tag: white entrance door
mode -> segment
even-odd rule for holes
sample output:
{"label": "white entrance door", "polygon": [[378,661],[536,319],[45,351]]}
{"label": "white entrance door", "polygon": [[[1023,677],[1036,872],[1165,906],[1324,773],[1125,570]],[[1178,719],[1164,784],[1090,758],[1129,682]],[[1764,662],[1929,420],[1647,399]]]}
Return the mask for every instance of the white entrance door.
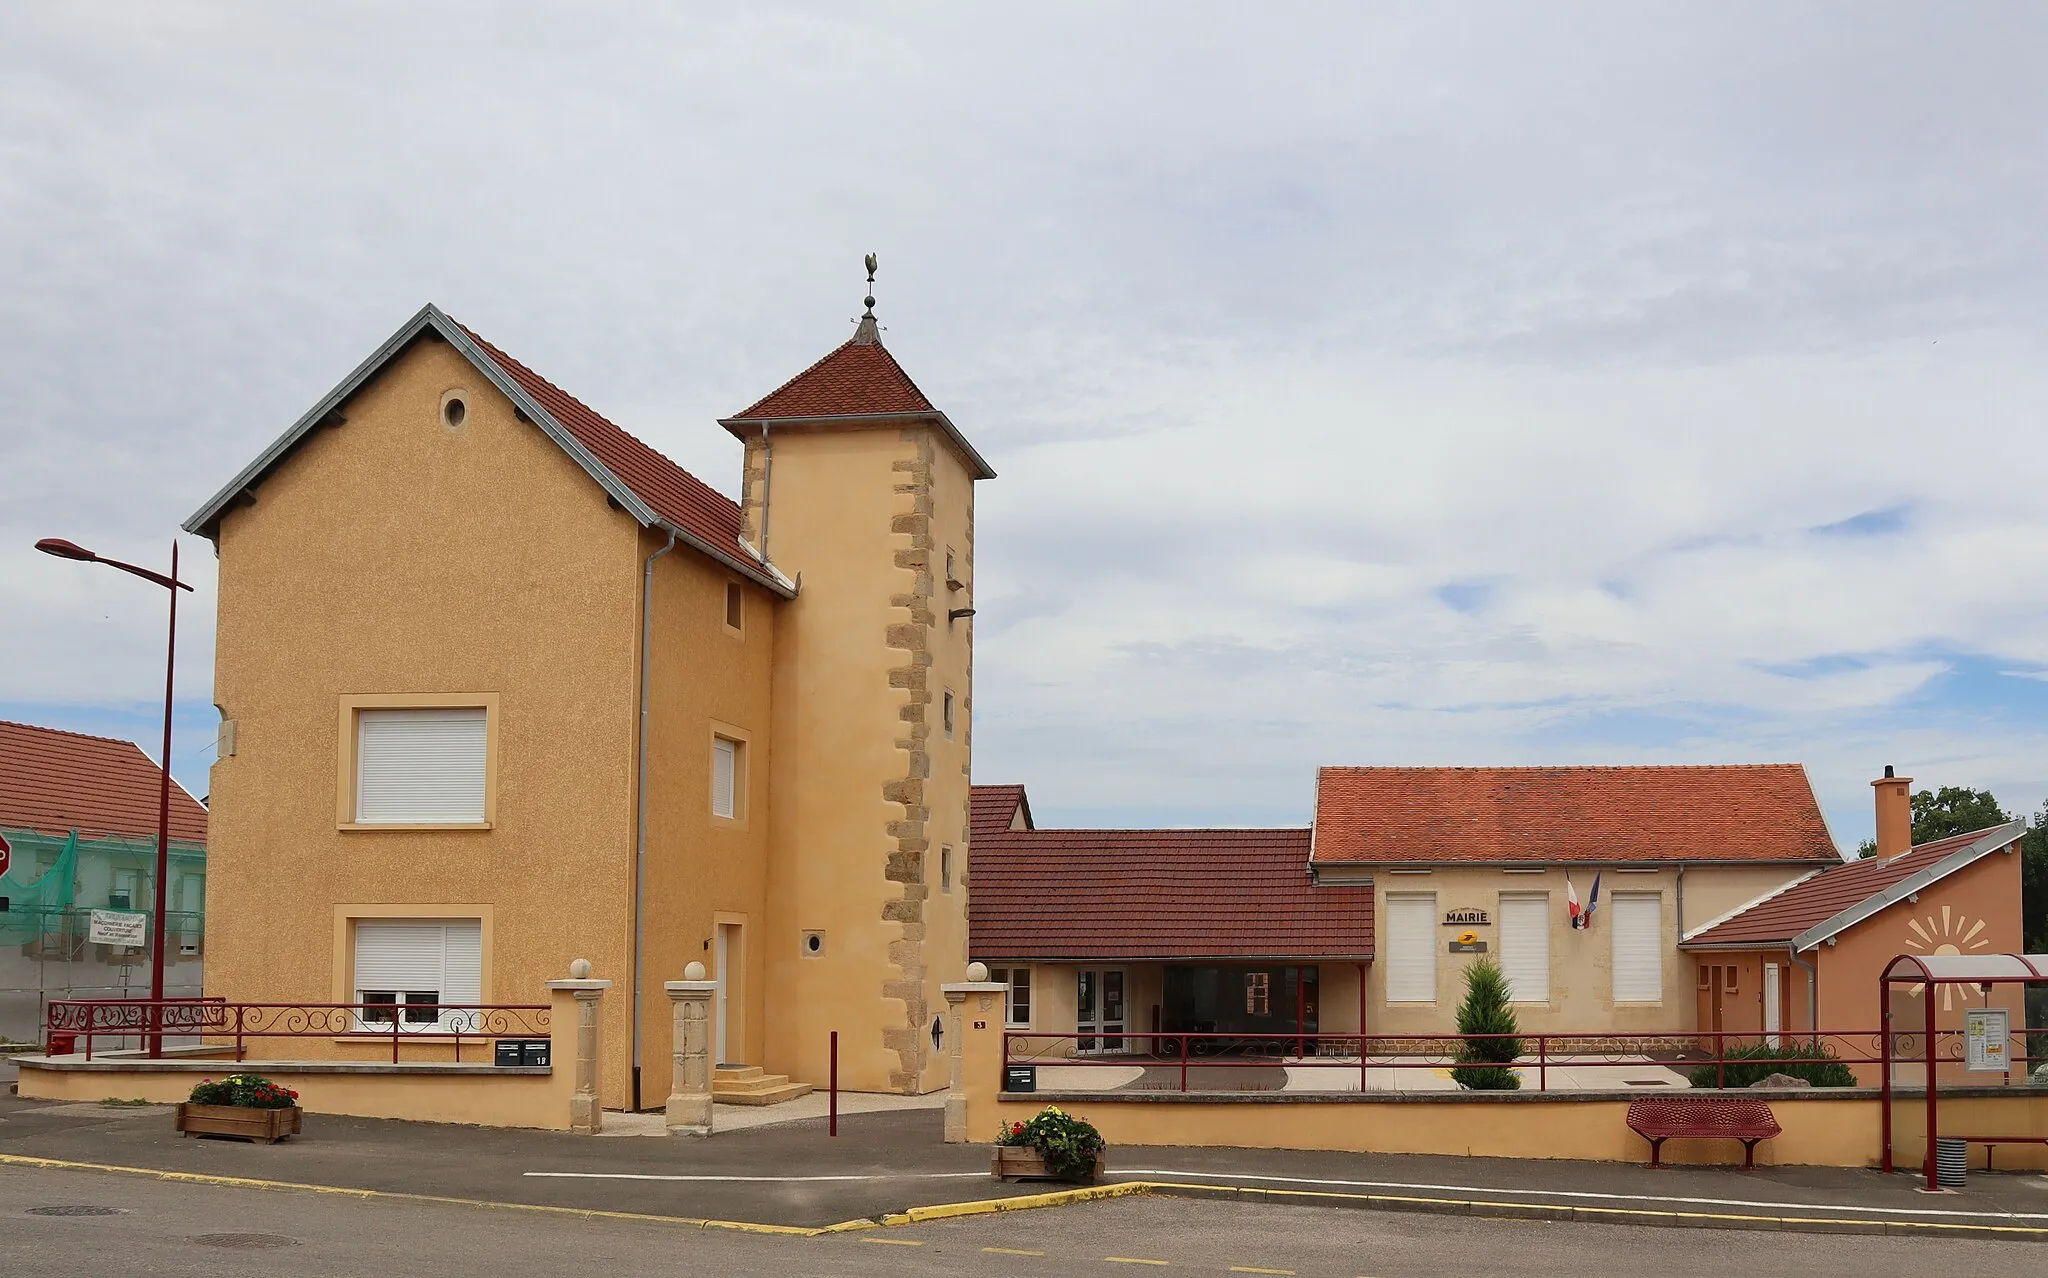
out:
{"label": "white entrance door", "polygon": [[714,1003],[714,1062],[720,1065],[734,1063],[729,1060],[727,1026],[728,993],[731,983],[728,973],[732,947],[730,937],[732,925],[720,924],[715,926],[715,969],[716,989]]}
{"label": "white entrance door", "polygon": [[1768,1045],[1773,1048],[1780,1046],[1781,1016],[1781,967],[1774,963],[1765,963],[1763,971],[1763,1025]]}
{"label": "white entrance door", "polygon": [[1077,1052],[1119,1052],[1125,1049],[1124,1033],[1127,1029],[1125,999],[1125,973],[1121,970],[1082,969],[1077,974]]}

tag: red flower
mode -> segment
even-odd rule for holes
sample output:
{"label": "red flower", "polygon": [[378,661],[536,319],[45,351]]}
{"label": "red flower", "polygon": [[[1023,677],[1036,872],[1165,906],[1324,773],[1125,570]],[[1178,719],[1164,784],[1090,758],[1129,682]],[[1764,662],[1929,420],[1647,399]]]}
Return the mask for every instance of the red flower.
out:
{"label": "red flower", "polygon": [[1018,1135],[1023,1133],[1025,1129],[1023,1122],[1017,1122],[1013,1124],[1012,1135]]}
{"label": "red flower", "polygon": [[292,1090],[288,1093],[291,1098],[295,1100],[299,1098],[299,1094],[296,1090]]}

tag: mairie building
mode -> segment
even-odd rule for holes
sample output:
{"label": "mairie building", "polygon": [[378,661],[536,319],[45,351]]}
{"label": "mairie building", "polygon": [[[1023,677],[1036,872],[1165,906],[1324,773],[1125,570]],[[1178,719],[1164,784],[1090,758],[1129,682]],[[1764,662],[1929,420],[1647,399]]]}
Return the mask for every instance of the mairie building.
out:
{"label": "mairie building", "polygon": [[[965,877],[971,740],[975,485],[995,472],[882,345],[871,305],[852,338],[721,425],[743,444],[742,499],[735,503],[432,304],[407,321],[189,519],[186,530],[212,540],[220,566],[215,686],[222,746],[212,772],[209,994],[238,1002],[365,1003],[366,1039],[397,1018],[428,1039],[444,1004],[530,1004],[579,957],[614,984],[605,1002],[600,1088],[609,1105],[659,1106],[668,1089],[671,1006],[662,986],[701,961],[717,983],[714,1059],[822,1084],[835,1032],[842,1087],[912,1093],[944,1087],[939,986],[966,963]],[[342,1036],[288,1050],[377,1060],[378,1046]]]}

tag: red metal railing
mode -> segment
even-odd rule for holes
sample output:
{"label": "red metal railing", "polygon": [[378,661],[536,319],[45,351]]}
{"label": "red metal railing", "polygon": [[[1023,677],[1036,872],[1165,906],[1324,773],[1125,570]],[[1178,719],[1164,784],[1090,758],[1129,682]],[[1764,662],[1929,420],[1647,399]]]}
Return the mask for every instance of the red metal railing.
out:
{"label": "red metal railing", "polygon": [[349,1003],[230,1003],[222,999],[111,999],[107,1000],[54,1000],[47,1005],[46,1033],[83,1041],[85,1058],[92,1059],[94,1039],[171,1035],[196,1036],[222,1044],[231,1038],[237,1062],[245,1058],[248,1040],[272,1038],[324,1038],[389,1044],[392,1063],[398,1063],[402,1045],[452,1045],[459,1063],[464,1043],[507,1037],[546,1037],[550,1030],[550,1008],[545,1005],[489,1005]]}
{"label": "red metal railing", "polygon": [[[1662,1034],[1524,1033],[1509,1035],[1410,1034],[1134,1032],[1063,1034],[1006,1031],[1002,1066],[1025,1065],[1078,1069],[1132,1067],[1167,1071],[1149,1081],[1171,1084],[1140,1089],[1189,1091],[1189,1069],[1268,1069],[1348,1071],[1357,1074],[1357,1090],[1367,1091],[1372,1070],[1439,1070],[1483,1066],[1492,1062],[1461,1059],[1466,1046],[1515,1039],[1523,1048],[1509,1068],[1534,1078],[1537,1091],[1550,1091],[1551,1069],[1617,1069],[1659,1066],[1687,1076],[1711,1065],[1716,1073],[1710,1086],[1725,1086],[1729,1069],[1821,1064],[1882,1067],[1884,1060],[1882,1030],[1809,1034],[1713,1031],[1682,1031]],[[1937,1063],[1962,1060],[1962,1031],[1941,1029],[1936,1035]],[[1769,1058],[1743,1057],[1739,1052],[1771,1040],[1799,1050],[1798,1054]],[[1894,1033],[1894,1058],[1921,1054],[1920,1032]],[[2014,1063],[2027,1066],[2024,1031],[2015,1030]]]}

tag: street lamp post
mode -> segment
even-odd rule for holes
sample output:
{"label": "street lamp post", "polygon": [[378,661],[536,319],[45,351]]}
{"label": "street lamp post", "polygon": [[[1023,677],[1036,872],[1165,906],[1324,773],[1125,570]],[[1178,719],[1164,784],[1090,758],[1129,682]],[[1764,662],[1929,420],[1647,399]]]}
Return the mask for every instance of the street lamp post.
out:
{"label": "street lamp post", "polygon": [[62,558],[104,564],[168,588],[170,601],[156,861],[152,949],[148,1050],[151,1056],[161,1055],[162,1041],[160,1029],[165,987],[166,923],[168,868],[168,833],[170,810],[172,726],[178,591],[191,591],[194,587],[178,579],[178,544],[173,539],[170,576],[124,562],[105,558],[64,539],[48,538],[36,541],[36,550]]}

